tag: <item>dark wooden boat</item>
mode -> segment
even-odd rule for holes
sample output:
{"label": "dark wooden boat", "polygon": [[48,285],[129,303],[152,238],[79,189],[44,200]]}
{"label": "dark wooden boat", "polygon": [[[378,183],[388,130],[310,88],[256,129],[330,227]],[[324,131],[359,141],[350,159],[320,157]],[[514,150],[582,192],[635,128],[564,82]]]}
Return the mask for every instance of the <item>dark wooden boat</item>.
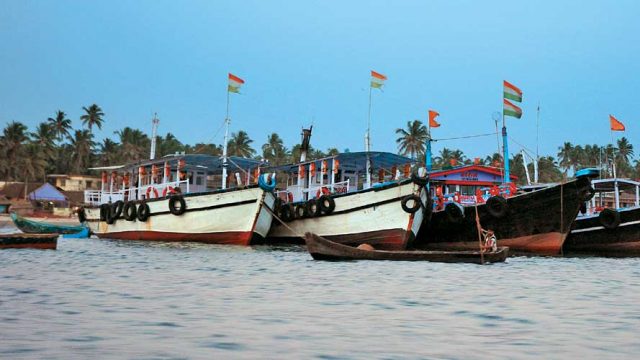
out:
{"label": "dark wooden boat", "polygon": [[626,209],[622,209],[618,211],[606,209],[599,214],[576,219],[572,229],[564,245],[563,249],[565,254],[574,254],[608,256],[640,256],[640,207]]}
{"label": "dark wooden boat", "polygon": [[501,247],[495,252],[487,252],[482,254],[478,251],[397,251],[373,250],[365,250],[348,246],[333,242],[311,233],[305,233],[305,240],[308,251],[315,260],[385,260],[408,261],[424,261],[454,263],[485,263],[504,262],[508,256],[508,247]]}
{"label": "dark wooden boat", "polygon": [[56,249],[57,245],[58,234],[35,234],[14,233],[10,234],[0,234],[0,249],[13,248],[25,248],[48,249]]}
{"label": "dark wooden boat", "polygon": [[[576,219],[581,205],[594,194],[588,176],[582,176],[569,182],[518,195],[501,200],[501,207],[487,206],[489,202],[477,205],[481,228],[493,231],[498,239],[498,245],[510,247],[511,252],[542,255],[559,255],[572,223]],[[418,235],[415,247],[426,250],[470,250],[477,249],[478,232],[475,217],[475,205],[467,205],[458,213],[447,211],[437,211],[432,214],[431,222],[425,224]]]}

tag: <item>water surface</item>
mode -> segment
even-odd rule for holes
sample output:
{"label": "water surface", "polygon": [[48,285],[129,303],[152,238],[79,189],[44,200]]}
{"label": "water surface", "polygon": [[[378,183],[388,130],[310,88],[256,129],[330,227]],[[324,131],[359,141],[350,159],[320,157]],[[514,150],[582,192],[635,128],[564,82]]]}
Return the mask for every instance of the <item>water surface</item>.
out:
{"label": "water surface", "polygon": [[302,247],[239,247],[206,245],[115,241],[92,239],[60,239],[57,251],[16,249],[0,251],[0,358],[54,359],[87,358],[139,359],[314,358],[318,359],[481,358],[636,358],[640,352],[640,259],[515,257],[506,263],[486,266],[419,262],[314,262]]}

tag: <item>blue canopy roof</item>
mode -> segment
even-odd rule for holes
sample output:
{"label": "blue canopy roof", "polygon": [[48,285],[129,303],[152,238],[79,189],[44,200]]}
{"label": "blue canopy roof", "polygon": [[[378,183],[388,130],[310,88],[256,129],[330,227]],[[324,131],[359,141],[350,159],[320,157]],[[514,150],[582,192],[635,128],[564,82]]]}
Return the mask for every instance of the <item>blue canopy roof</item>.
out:
{"label": "blue canopy roof", "polygon": [[[272,167],[268,167],[266,171],[283,171],[296,173],[300,164],[307,165],[311,163],[316,163],[317,170],[319,169],[323,160],[330,160],[337,159],[339,162],[342,168],[347,167],[354,168],[358,171],[366,171],[366,165],[367,155],[368,153],[371,160],[371,164],[373,168],[390,168],[393,166],[398,166],[409,163],[413,164],[417,162],[416,160],[396,154],[387,152],[350,152],[348,153],[342,153],[337,155],[304,162],[300,163],[283,165]],[[328,166],[331,167],[331,162],[328,161]]]}
{"label": "blue canopy roof", "polygon": [[[158,166],[163,166],[164,162],[168,161],[172,169],[176,169],[179,160],[185,160],[185,169],[189,171],[195,171],[200,170],[210,174],[217,174],[221,173],[223,164],[221,156],[214,156],[206,154],[185,154],[181,155],[172,155],[152,160],[147,160],[119,167],[108,167],[102,168],[98,167],[93,169],[98,170],[131,171],[135,172],[139,166],[149,167],[154,164]],[[259,160],[233,156],[228,156],[228,170],[230,171],[251,169],[257,167],[267,164]]]}
{"label": "blue canopy roof", "polygon": [[44,184],[35,190],[28,194],[28,199],[36,201],[48,201],[65,202],[68,200],[65,195],[54,186],[48,183],[44,183]]}

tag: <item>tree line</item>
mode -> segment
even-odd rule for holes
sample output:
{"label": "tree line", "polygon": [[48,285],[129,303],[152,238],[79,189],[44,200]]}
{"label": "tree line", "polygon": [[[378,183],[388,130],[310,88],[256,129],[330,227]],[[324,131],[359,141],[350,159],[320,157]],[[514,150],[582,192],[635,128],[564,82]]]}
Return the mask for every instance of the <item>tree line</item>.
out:
{"label": "tree line", "polygon": [[[100,143],[95,140],[94,129],[101,130],[105,120],[105,113],[96,103],[84,108],[80,118],[82,129],[72,129],[72,122],[64,111],[59,110],[51,117],[40,123],[31,131],[21,122],[12,121],[6,125],[0,137],[0,179],[11,181],[33,181],[44,179],[47,174],[88,174],[88,167],[116,165],[148,159],[150,152],[151,138],[141,130],[127,127],[114,132],[114,138],[106,137]],[[540,182],[553,182],[560,181],[579,168],[605,164],[609,170],[615,162],[618,177],[640,178],[640,160],[634,158],[633,145],[624,137],[617,141],[616,146],[576,145],[566,142],[558,149],[557,159],[552,156],[542,156],[538,162]],[[254,142],[245,131],[241,130],[231,134],[228,144],[228,155],[264,159],[274,166],[297,162],[300,157],[300,143],[287,148],[280,136],[275,132],[268,135],[265,142],[256,151]],[[428,134],[426,126],[420,120],[408,121],[407,126],[396,130],[398,153],[424,162]],[[157,157],[179,153],[196,154],[222,155],[222,144],[197,143],[192,145],[183,143],[172,134],[156,137],[156,151]],[[445,147],[432,157],[435,169],[458,165],[474,163],[498,167],[502,167],[502,156],[498,153],[472,159],[458,149],[450,149]],[[518,177],[520,183],[525,181],[524,159],[521,154],[515,154],[509,159],[512,173]],[[340,153],[337,148],[330,148],[325,151],[310,148],[307,159],[315,159]],[[533,164],[528,164],[529,171],[533,173]]]}

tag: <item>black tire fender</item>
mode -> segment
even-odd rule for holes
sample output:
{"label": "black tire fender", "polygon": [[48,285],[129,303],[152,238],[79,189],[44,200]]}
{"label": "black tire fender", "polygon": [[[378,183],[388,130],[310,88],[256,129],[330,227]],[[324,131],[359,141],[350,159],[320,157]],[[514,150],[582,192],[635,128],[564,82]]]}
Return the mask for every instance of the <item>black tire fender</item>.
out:
{"label": "black tire fender", "polygon": [[114,203],[113,202],[111,214],[113,218],[117,220],[121,215],[123,210],[124,204],[124,202],[120,200],[119,200]]}
{"label": "black tire fender", "polygon": [[298,219],[302,219],[308,217],[308,213],[306,205],[306,203],[303,203],[295,205],[294,210],[295,208],[295,218]]}
{"label": "black tire fender", "polygon": [[486,203],[486,208],[490,215],[496,218],[501,218],[506,215],[508,211],[508,207],[507,200],[501,196],[497,195],[489,198]]}
{"label": "black tire fender", "polygon": [[307,216],[310,217],[314,217],[319,216],[323,213],[322,212],[317,200],[315,199],[309,199],[306,204]]}
{"label": "black tire fender", "polygon": [[401,202],[401,206],[404,211],[410,214],[417,212],[420,208],[422,204],[421,199],[418,195],[412,194],[411,194],[402,198]]}
{"label": "black tire fender", "polygon": [[150,215],[150,210],[149,206],[146,202],[142,202],[138,207],[137,214],[137,219],[142,222],[146,222]]}
{"label": "black tire fender", "polygon": [[123,217],[128,221],[135,221],[137,218],[137,210],[135,202],[127,202],[124,206],[123,213]]}
{"label": "black tire fender", "polygon": [[105,203],[105,204],[100,205],[100,220],[103,221],[107,221],[110,217],[111,207],[110,205]]}
{"label": "black tire fender", "polygon": [[289,222],[293,220],[294,218],[294,212],[293,205],[289,203],[285,204],[281,207],[280,215],[280,218],[285,222]]}
{"label": "black tire fender", "polygon": [[612,209],[605,208],[599,215],[599,220],[602,225],[607,229],[614,229],[619,226],[621,221],[619,212]]}
{"label": "black tire fender", "polygon": [[[169,209],[172,214],[178,216],[183,214],[186,210],[186,203],[183,197],[179,195],[172,195],[169,200]],[[176,203],[179,203],[179,207],[176,207]]]}
{"label": "black tire fender", "polygon": [[335,200],[331,197],[327,195],[322,195],[318,200],[318,205],[320,209],[323,214],[328,215],[332,213],[335,209]]}
{"label": "black tire fender", "polygon": [[454,203],[451,202],[446,204],[444,211],[449,222],[454,223],[459,223],[464,217],[464,210],[460,204]]}
{"label": "black tire fender", "polygon": [[80,223],[84,223],[87,219],[86,218],[86,213],[84,207],[80,207],[78,210],[77,215],[78,215],[78,219]]}
{"label": "black tire fender", "polygon": [[419,186],[423,187],[426,186],[429,181],[429,176],[428,174],[422,177],[419,174],[420,167],[419,166],[415,166],[412,171],[411,174],[411,178],[412,182]]}

